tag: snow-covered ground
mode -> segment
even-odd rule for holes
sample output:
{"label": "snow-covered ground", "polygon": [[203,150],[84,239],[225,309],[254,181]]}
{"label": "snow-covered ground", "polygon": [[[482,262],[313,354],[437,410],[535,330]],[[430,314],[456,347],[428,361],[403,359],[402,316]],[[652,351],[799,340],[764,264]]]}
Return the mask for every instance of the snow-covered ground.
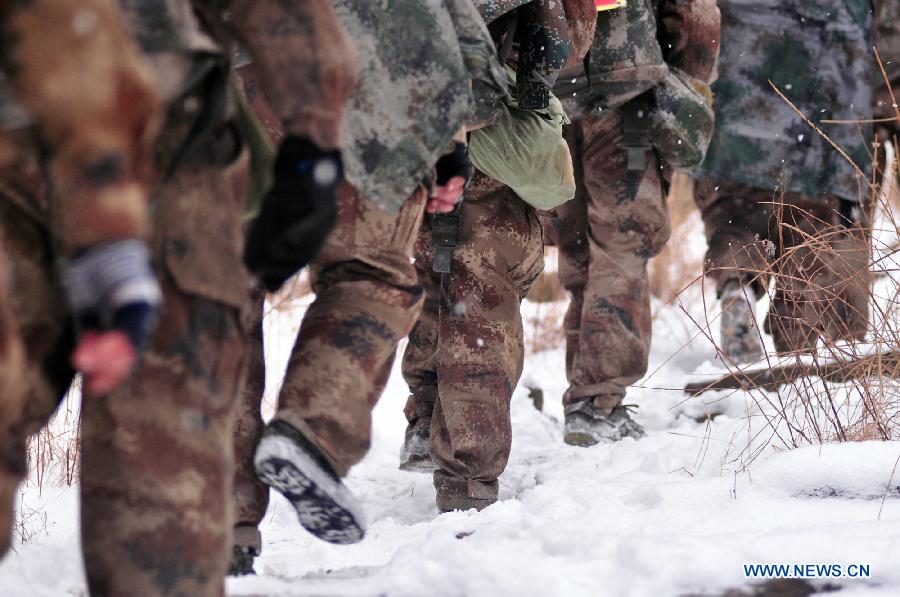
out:
{"label": "snow-covered ground", "polygon": [[[316,540],[302,530],[288,504],[276,495],[263,527],[265,548],[257,563],[258,576],[227,581],[232,595],[648,595],[720,594],[723,590],[747,584],[743,563],[817,563],[870,565],[871,579],[840,579],[847,595],[900,595],[900,474],[890,480],[900,454],[900,442],[872,442],[779,450],[775,439],[750,461],[745,446],[762,444],[752,422],[760,416],[754,398],[742,392],[689,399],[679,390],[695,371],[714,367],[714,350],[676,305],[656,305],[656,333],[649,376],[629,397],[640,406],[638,417],[648,430],[646,439],[584,449],[562,444],[560,396],[565,388],[563,351],[559,349],[528,355],[525,380],[545,389],[545,412],[536,411],[523,385],[512,400],[514,439],[511,461],[501,480],[501,501],[482,512],[436,513],[430,476],[398,471],[397,459],[405,425],[402,410],[407,392],[397,370],[374,414],[373,446],[366,460],[352,471],[347,483],[366,504],[370,521],[368,536],[360,545],[339,548]],[[33,485],[24,491],[23,507],[42,513],[29,519],[34,536],[0,565],[0,596],[80,595],[85,589],[78,546],[77,489],[45,488],[40,496]],[[269,344],[272,373],[277,378],[290,345],[290,318],[281,317],[272,324],[289,331],[273,337]],[[548,306],[525,304],[526,316]],[[708,411],[725,412],[710,421],[702,419]]]}
{"label": "snow-covered ground", "polygon": [[[528,354],[523,381],[512,401],[514,439],[510,464],[501,479],[500,501],[482,512],[437,513],[430,475],[400,472],[396,467],[405,424],[402,409],[408,393],[397,369],[375,411],[372,448],[366,459],[352,471],[346,483],[365,503],[370,523],[366,540],[355,546],[334,546],[315,540],[299,526],[289,505],[276,495],[263,526],[264,552],[255,565],[259,576],[228,580],[230,595],[551,596],[607,595],[614,596],[722,595],[728,589],[751,587],[744,564],[832,564],[869,566],[870,578],[827,579],[842,588],[841,595],[900,595],[900,442],[871,441],[787,449],[789,432],[774,418],[770,403],[792,398],[788,389],[779,394],[715,393],[689,399],[681,389],[701,373],[724,371],[711,344],[691,320],[706,322],[700,288],[694,288],[673,305],[655,304],[654,339],[649,374],[628,397],[640,407],[636,416],[648,431],[646,438],[584,449],[563,445],[561,396],[566,386],[562,348]],[[0,565],[0,596],[82,595],[85,591],[79,549],[76,488],[30,487],[22,495],[22,512],[34,512],[25,525],[32,536]],[[267,349],[272,380],[280,376],[295,330],[296,313],[272,316]],[[557,317],[564,306],[525,304],[528,333],[542,333],[530,322]],[[546,395],[543,413],[533,407],[526,385],[539,385]],[[834,389],[848,407],[854,396],[851,388]],[[718,337],[715,311],[710,312],[710,335]],[[706,302],[712,306],[714,297],[707,289]],[[277,380],[266,394],[276,395]]]}

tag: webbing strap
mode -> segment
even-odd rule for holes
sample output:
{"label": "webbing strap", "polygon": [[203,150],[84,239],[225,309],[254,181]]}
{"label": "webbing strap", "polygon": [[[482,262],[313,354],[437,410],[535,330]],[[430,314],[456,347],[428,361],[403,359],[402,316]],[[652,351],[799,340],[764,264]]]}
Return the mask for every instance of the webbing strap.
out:
{"label": "webbing strap", "polygon": [[444,214],[440,213],[434,214],[432,218],[432,239],[434,251],[433,271],[440,273],[450,273],[454,251],[459,241],[459,233],[462,223],[461,202],[452,212]]}

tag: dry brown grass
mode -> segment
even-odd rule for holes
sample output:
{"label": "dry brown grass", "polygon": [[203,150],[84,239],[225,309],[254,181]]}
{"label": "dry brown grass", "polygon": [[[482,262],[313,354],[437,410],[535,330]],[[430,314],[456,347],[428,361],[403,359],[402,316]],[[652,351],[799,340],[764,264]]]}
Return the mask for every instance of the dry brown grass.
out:
{"label": "dry brown grass", "polygon": [[[753,437],[739,448],[733,460],[747,466],[769,445],[783,449],[835,441],[888,440],[900,439],[900,307],[900,219],[895,215],[900,204],[900,187],[896,183],[899,163],[894,161],[891,176],[885,177],[885,188],[872,192],[876,216],[866,233],[873,250],[863,263],[875,276],[876,283],[868,288],[869,316],[865,325],[865,339],[847,341],[850,331],[817,324],[815,331],[820,339],[817,348],[768,357],[768,366],[752,372],[743,371],[716,347],[719,357],[729,370],[732,386],[745,390],[749,401],[757,406],[756,423],[747,423]],[[803,240],[779,254],[761,274],[774,280],[770,288],[794,287],[798,302],[815,305],[811,315],[851,311],[837,290],[851,277],[819,284],[821,268],[784,268],[784,264],[793,259],[834,264],[831,272],[844,272],[855,279],[860,273],[847,265],[860,256],[835,251],[831,235],[846,234],[840,225],[810,235],[795,224],[797,217],[784,217],[785,210],[792,209],[775,203],[781,230]],[[714,346],[718,339],[709,331],[716,314],[709,314],[705,320],[693,322]],[[784,316],[774,319],[770,327],[793,327],[797,321]]]}

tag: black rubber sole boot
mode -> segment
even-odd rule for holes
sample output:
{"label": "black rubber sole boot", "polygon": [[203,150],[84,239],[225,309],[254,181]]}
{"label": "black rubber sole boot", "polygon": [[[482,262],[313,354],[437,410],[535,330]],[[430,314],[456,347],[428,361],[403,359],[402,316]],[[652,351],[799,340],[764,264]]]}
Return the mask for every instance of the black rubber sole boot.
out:
{"label": "black rubber sole boot", "polygon": [[333,544],[354,544],[364,539],[365,525],[362,506],[342,482],[319,450],[296,429],[286,422],[277,420],[267,425],[255,455],[254,463],[257,474],[264,483],[280,492],[293,506],[303,527],[319,539]]}

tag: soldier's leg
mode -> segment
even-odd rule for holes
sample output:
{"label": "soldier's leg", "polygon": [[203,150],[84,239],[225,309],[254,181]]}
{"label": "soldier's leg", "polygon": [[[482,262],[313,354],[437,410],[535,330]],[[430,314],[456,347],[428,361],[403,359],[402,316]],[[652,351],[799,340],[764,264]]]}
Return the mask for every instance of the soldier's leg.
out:
{"label": "soldier's leg", "polygon": [[264,425],[261,413],[261,405],[265,388],[264,334],[264,312],[265,292],[255,287],[251,292],[250,303],[245,311],[243,320],[246,378],[235,409],[234,436],[235,469],[233,482],[236,512],[234,546],[229,574],[236,575],[252,573],[253,558],[261,553],[262,539],[258,528],[264,516],[269,502],[269,488],[257,478],[253,463],[254,451],[262,436]]}
{"label": "soldier's leg", "polygon": [[243,375],[243,341],[239,317],[246,300],[248,280],[240,265],[241,219],[244,198],[240,181],[246,174],[246,155],[224,167],[184,164],[161,191],[155,216],[155,253],[165,301],[158,326],[139,368],[125,385],[111,394],[84,401],[82,417],[82,540],[89,590],[97,595],[221,595],[232,546],[233,515],[232,490],[232,413]]}
{"label": "soldier's leg", "polygon": [[4,556],[10,545],[15,494],[24,469],[20,453],[11,435],[10,423],[20,419],[27,394],[24,375],[25,365],[25,353],[11,304],[7,281],[9,275],[4,248],[0,237],[0,559]]}
{"label": "soldier's leg", "polygon": [[499,476],[507,464],[511,442],[509,402],[522,371],[524,352],[520,303],[543,268],[542,230],[535,212],[506,187],[481,175],[475,175],[463,204],[460,243],[454,254],[451,273],[442,276],[436,371],[438,396],[431,427],[431,454],[440,468],[434,474],[438,508],[443,511],[485,507],[496,500]]}
{"label": "soldier's leg", "polygon": [[[46,205],[45,189],[31,141],[23,137],[15,140],[16,151],[6,155],[9,159],[0,168],[0,224],[10,276],[6,304],[14,324],[2,326],[3,335],[12,343],[3,354],[4,368],[11,373],[3,376],[3,383],[12,386],[0,396],[2,415],[0,419],[0,548],[0,557],[8,546],[13,500],[17,487],[26,475],[26,441],[45,425],[57,407],[74,375],[69,362],[69,354],[75,346],[65,296],[54,275],[54,254],[50,239],[48,213],[40,207]],[[24,354],[16,354],[24,348]]]}
{"label": "soldier's leg", "polygon": [[720,345],[723,354],[734,362],[750,362],[762,357],[762,345],[755,317],[755,303],[766,292],[771,264],[778,253],[778,237],[769,238],[770,221],[776,218],[777,207],[773,204],[778,198],[770,191],[754,189],[735,183],[717,184],[711,181],[702,181],[695,186],[695,198],[701,212],[707,238],[705,273],[713,282],[722,305]]}
{"label": "soldier's leg", "polygon": [[790,194],[785,197],[784,215],[772,224],[781,228],[778,232],[783,244],[782,253],[776,265],[776,287],[766,327],[773,335],[777,351],[781,352],[813,350],[820,339],[829,345],[837,341],[864,337],[868,322],[868,305],[871,283],[869,238],[861,223],[848,221],[851,209],[841,210],[841,201],[832,197],[811,198],[796,194]]}
{"label": "soldier's leg", "polygon": [[408,424],[401,453],[400,468],[408,471],[432,472],[435,467],[430,454],[430,433],[432,417],[438,393],[436,360],[439,336],[440,274],[433,271],[434,251],[431,222],[432,217],[427,215],[416,242],[414,255],[418,279],[423,288],[425,297],[422,311],[408,338],[408,343],[403,356],[402,371],[404,378],[410,389],[410,394],[404,409]]}
{"label": "soldier's leg", "polygon": [[628,152],[624,144],[624,120],[619,111],[610,111],[601,116],[581,121],[581,144],[578,155],[581,161],[587,229],[582,231],[587,244],[588,260],[577,339],[579,347],[571,365],[570,386],[564,397],[567,416],[566,441],[579,445],[619,439],[625,435],[640,436],[639,429],[620,406],[628,386],[646,373],[651,331],[650,298],[646,261],[661,249],[669,234],[668,215],[665,203],[666,186],[653,151],[646,151],[643,169],[633,164],[629,170]]}
{"label": "soldier's leg", "polygon": [[303,526],[324,540],[339,543],[358,542],[364,533],[359,504],[339,479],[366,454],[370,442],[371,412],[385,387],[399,341],[409,333],[421,308],[422,294],[411,259],[415,240],[421,224],[426,197],[425,189],[416,190],[396,215],[378,208],[346,183],[340,189],[338,223],[311,269],[316,298],[305,314],[288,366],[275,417],[266,429],[256,453],[256,469],[264,481],[284,494],[294,505]]}
{"label": "soldier's leg", "polygon": [[[558,249],[558,273],[561,283],[571,297],[564,319],[564,326],[566,337],[566,374],[570,384],[576,378],[575,366],[579,361],[581,320],[584,302],[584,290],[587,283],[590,263],[590,244],[588,238],[589,229],[588,220],[587,195],[584,184],[577,184],[574,198],[556,209],[558,217],[550,222],[549,231],[554,244]],[[584,138],[580,121],[565,127],[565,134],[573,160],[575,181],[583,181],[585,174],[581,158]]]}

